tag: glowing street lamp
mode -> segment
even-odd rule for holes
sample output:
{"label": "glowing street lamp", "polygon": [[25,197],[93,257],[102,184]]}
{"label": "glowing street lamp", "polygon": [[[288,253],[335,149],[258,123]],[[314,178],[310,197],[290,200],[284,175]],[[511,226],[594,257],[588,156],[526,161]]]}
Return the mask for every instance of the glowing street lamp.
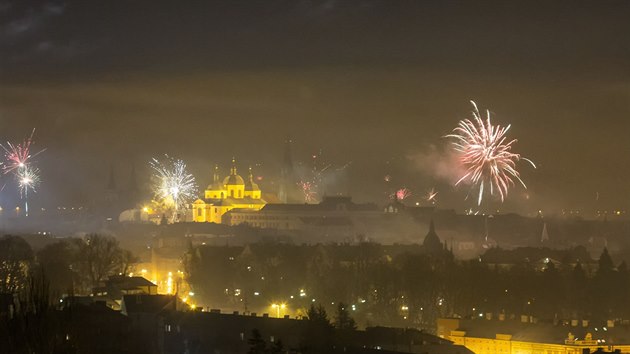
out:
{"label": "glowing street lamp", "polygon": [[286,304],[284,303],[279,304],[275,303],[270,306],[276,310],[276,317],[279,318],[280,318],[280,310],[284,311],[286,308]]}

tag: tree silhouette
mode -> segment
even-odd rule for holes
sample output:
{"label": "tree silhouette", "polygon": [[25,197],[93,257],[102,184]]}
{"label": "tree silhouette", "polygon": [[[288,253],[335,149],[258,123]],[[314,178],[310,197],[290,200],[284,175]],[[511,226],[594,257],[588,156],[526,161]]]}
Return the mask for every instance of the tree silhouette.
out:
{"label": "tree silhouette", "polygon": [[603,250],[601,255],[598,261],[598,264],[597,275],[600,275],[605,276],[611,273],[614,269],[614,265],[606,247]]}
{"label": "tree silhouette", "polygon": [[257,329],[253,329],[252,332],[252,336],[249,340],[248,338],[248,343],[250,346],[248,353],[251,354],[265,354],[266,352],[266,343],[262,338],[260,331]]}
{"label": "tree silhouette", "polygon": [[118,244],[118,242],[115,238],[108,236],[103,236],[96,234],[91,234],[86,237],[83,243],[81,243],[79,253],[79,264],[83,273],[86,274],[92,287],[98,286],[100,282],[109,276],[118,273],[122,264],[121,259],[122,251]]}
{"label": "tree silhouette", "polygon": [[337,307],[337,311],[334,324],[335,328],[342,330],[356,330],[357,326],[354,320],[350,315],[348,309],[347,311],[345,303],[340,302]]}
{"label": "tree silhouette", "polygon": [[312,323],[326,327],[331,327],[330,319],[329,321],[327,313],[324,307],[320,303],[317,307],[313,303],[307,311],[308,320]]}
{"label": "tree silhouette", "polygon": [[270,348],[269,349],[269,353],[274,354],[280,354],[285,352],[284,346],[281,340],[279,339],[272,343]]}
{"label": "tree silhouette", "polygon": [[313,303],[307,311],[308,321],[302,334],[301,345],[301,351],[307,353],[325,353],[331,348],[333,339],[334,329],[329,320],[325,309],[320,303],[317,307]]}

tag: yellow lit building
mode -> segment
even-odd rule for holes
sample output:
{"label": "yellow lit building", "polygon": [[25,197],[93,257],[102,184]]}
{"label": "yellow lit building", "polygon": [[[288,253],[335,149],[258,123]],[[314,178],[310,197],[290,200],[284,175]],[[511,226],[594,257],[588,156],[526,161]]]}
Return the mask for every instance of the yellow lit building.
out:
{"label": "yellow lit building", "polygon": [[199,199],[192,203],[192,208],[193,214],[192,218],[194,222],[207,222],[222,223],[222,218],[224,214],[233,209],[238,209],[253,210],[257,211],[264,207],[266,203],[261,197],[261,191],[258,185],[254,182],[252,172],[250,166],[248,180],[246,182],[237,172],[235,161],[233,158],[230,174],[221,181],[219,175],[218,166],[215,166],[213,181],[204,192],[203,199]]}
{"label": "yellow lit building", "polygon": [[463,346],[477,354],[574,354],[593,353],[599,348],[611,352],[617,350],[621,353],[630,353],[630,330],[627,325],[617,326],[612,321],[598,326],[590,324],[586,321],[579,321],[575,320],[566,324],[536,323],[503,319],[489,320],[468,320],[452,319],[438,319],[438,336],[451,341],[456,345]]}

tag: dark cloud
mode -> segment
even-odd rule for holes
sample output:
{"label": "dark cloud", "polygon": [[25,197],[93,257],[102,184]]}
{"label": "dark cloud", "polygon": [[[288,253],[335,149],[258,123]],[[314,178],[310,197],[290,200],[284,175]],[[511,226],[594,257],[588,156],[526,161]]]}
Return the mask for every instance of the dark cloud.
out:
{"label": "dark cloud", "polygon": [[40,4],[32,3],[28,2],[15,2],[12,4],[8,2],[0,4],[0,15],[6,24],[2,28],[0,32],[6,39],[11,40],[15,37],[22,36],[35,32],[44,28],[51,17],[63,15],[64,7],[62,3],[54,2],[44,2]]}

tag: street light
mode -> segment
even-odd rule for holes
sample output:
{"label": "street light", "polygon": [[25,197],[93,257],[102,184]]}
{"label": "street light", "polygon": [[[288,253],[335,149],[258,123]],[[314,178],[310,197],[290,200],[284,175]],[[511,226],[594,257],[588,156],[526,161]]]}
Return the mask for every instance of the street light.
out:
{"label": "street light", "polygon": [[285,303],[279,304],[275,303],[270,306],[276,310],[276,317],[279,318],[280,318],[280,311],[282,308],[283,312],[286,308],[286,304]]}

